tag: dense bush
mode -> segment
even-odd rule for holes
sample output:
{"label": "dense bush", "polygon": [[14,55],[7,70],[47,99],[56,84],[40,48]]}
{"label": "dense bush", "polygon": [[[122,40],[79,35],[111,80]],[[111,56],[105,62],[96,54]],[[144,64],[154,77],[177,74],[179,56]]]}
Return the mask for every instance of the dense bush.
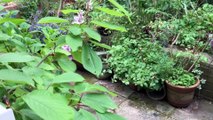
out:
{"label": "dense bush", "polygon": [[110,65],[110,66],[114,72],[113,80],[115,81],[119,80],[123,82],[123,83],[127,85],[132,84],[148,89],[153,90],[157,90],[161,89],[164,80],[168,78],[168,74],[173,65],[173,64],[158,43],[154,42],[152,42],[142,39],[143,40],[138,40],[127,38],[123,37],[125,38],[121,38],[122,44],[121,44],[114,46],[110,52],[111,56],[108,61]]}
{"label": "dense bush", "polygon": [[155,31],[152,33],[156,35],[155,37],[161,39],[159,40],[163,41],[167,40],[170,43],[174,41],[174,37],[178,37],[175,43],[176,44],[182,47],[192,49],[196,47],[197,47],[201,48],[205,46],[206,42],[208,42],[208,36],[213,30],[213,25],[212,27],[213,19],[213,5],[206,4],[201,7],[201,8],[189,10],[184,11],[187,12],[180,18],[175,18],[175,17],[166,21],[162,20],[158,20],[153,23],[149,24]]}
{"label": "dense bush", "polygon": [[[112,55],[109,62],[115,74],[113,80],[120,80],[126,84],[135,84],[148,89],[159,89],[164,79],[177,81],[181,81],[183,75],[189,79],[183,79],[182,86],[188,86],[193,84],[196,79],[201,79],[200,76],[202,73],[199,69],[199,63],[205,61],[207,59],[199,54],[205,50],[203,49],[208,49],[208,36],[212,31],[212,20],[212,5],[206,4],[200,4],[200,2],[188,0],[184,1],[180,0],[163,0],[159,1],[155,0],[137,1],[136,0],[128,1],[119,0],[125,7],[131,11],[132,22],[131,23],[122,19],[116,21],[126,26],[128,32],[121,34],[114,34],[113,43],[114,46],[110,53]],[[182,47],[185,51],[176,53],[172,51],[170,55],[171,59],[165,53],[160,46],[173,46],[175,45]],[[160,76],[162,71],[165,71],[165,76]],[[162,68],[161,72],[156,68]],[[149,58],[153,60],[151,63],[148,59]],[[144,41],[146,39],[151,42]],[[159,64],[163,62],[163,66]],[[174,69],[170,67],[174,65]],[[146,48],[149,48],[145,53]],[[177,72],[180,78],[177,77]],[[143,59],[147,59],[144,62]],[[153,61],[156,64],[152,64]]]}

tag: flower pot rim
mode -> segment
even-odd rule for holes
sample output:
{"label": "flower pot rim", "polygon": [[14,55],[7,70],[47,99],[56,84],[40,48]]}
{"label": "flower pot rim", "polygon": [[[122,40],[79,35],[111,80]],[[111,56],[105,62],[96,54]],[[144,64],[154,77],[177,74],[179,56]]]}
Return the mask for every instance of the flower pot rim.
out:
{"label": "flower pot rim", "polygon": [[199,84],[200,86],[200,81],[201,80],[197,79],[195,84],[187,87],[185,86],[175,85],[171,84],[168,80],[165,81],[167,85],[171,86],[171,87],[183,89],[186,88],[196,88]]}

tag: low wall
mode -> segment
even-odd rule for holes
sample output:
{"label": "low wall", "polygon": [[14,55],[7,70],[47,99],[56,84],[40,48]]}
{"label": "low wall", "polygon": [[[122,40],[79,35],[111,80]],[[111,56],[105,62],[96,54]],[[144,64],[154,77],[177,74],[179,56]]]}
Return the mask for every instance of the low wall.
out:
{"label": "low wall", "polygon": [[209,100],[213,101],[213,64],[208,63],[210,64],[205,63],[207,64],[202,64],[201,67],[201,71],[202,69],[204,73],[203,73],[202,77],[207,80],[206,81],[206,82],[203,86],[202,84],[201,96]]}

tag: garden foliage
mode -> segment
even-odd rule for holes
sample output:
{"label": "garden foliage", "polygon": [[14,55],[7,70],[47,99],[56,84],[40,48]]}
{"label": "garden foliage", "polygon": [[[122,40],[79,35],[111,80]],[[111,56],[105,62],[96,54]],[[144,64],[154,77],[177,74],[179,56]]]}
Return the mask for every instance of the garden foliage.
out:
{"label": "garden foliage", "polygon": [[[76,72],[76,61],[83,64],[84,68],[95,75],[99,75],[102,70],[102,64],[101,60],[91,46],[91,44],[102,46],[106,46],[99,43],[101,39],[100,35],[96,31],[95,27],[100,26],[119,31],[125,31],[125,28],[111,23],[101,21],[89,21],[89,13],[99,9],[106,9],[106,11],[100,10],[106,12],[110,9],[99,6],[92,5],[92,1],[88,0],[86,10],[76,10],[72,9],[62,10],[63,14],[73,14],[74,19],[70,18],[68,19],[56,17],[44,17],[38,21],[38,23],[33,25],[27,24],[25,19],[12,18],[9,16],[0,16],[0,89],[0,103],[6,107],[12,108],[15,114],[17,120],[73,120],[71,119],[80,120],[93,120],[97,119],[108,120],[121,120],[125,119],[111,112],[118,107],[111,99],[110,96],[115,96],[115,94],[109,91],[104,87],[99,85],[87,83],[84,78]],[[122,14],[127,14],[128,12],[114,0],[110,0],[108,1],[118,9],[110,10],[110,12],[119,12]]]}

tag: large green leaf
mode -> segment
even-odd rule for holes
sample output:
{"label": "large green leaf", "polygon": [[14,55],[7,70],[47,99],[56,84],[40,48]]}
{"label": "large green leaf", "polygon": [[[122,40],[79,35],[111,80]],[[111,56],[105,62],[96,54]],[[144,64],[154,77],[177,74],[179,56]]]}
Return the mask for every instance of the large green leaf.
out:
{"label": "large green leaf", "polygon": [[128,11],[126,10],[124,10],[126,9],[117,2],[115,1],[117,0],[107,0],[115,6],[127,16],[130,22],[131,22],[130,15]]}
{"label": "large green leaf", "polygon": [[18,25],[26,21],[27,20],[15,18],[3,18],[1,19],[0,20],[0,24],[7,22],[11,22],[17,25]]}
{"label": "large green leaf", "polygon": [[0,62],[28,62],[34,60],[34,57],[23,53],[2,53],[4,54],[0,54]]}
{"label": "large green leaf", "polygon": [[112,48],[110,46],[105,44],[94,41],[90,40],[90,42],[97,46],[110,50]]}
{"label": "large green leaf", "polygon": [[62,13],[65,14],[74,13],[78,13],[80,11],[78,10],[69,9],[65,10],[61,10]]}
{"label": "large green leaf", "polygon": [[66,38],[66,42],[71,48],[73,52],[77,51],[80,46],[81,48],[83,41],[80,37],[72,37],[69,35],[67,35]]}
{"label": "large green leaf", "polygon": [[77,113],[76,111],[75,120],[96,120],[95,116],[91,113],[83,109],[80,109]]}
{"label": "large green leaf", "polygon": [[90,92],[104,92],[109,94],[113,96],[115,96],[117,95],[113,93],[108,90],[104,87],[96,84],[91,84],[84,82],[85,83],[80,83],[75,85],[74,87],[74,91],[79,94]]}
{"label": "large green leaf", "polygon": [[5,41],[11,38],[9,35],[2,33],[0,33],[0,41]]}
{"label": "large green leaf", "polygon": [[24,96],[23,97],[24,100],[31,109],[39,116],[45,120],[72,120],[74,116],[74,112],[72,108],[68,106],[68,102],[65,97],[62,96],[57,94],[53,94],[45,90],[36,90]]}
{"label": "large green leaf", "polygon": [[105,94],[87,94],[83,96],[82,99],[82,103],[92,108],[101,113],[105,113],[108,109],[114,109],[118,107],[116,105],[109,96]]}
{"label": "large green leaf", "polygon": [[79,51],[72,52],[73,59],[79,63],[82,63],[82,51],[81,50],[77,50]]}
{"label": "large green leaf", "polygon": [[97,52],[93,51],[87,43],[84,43],[82,51],[82,62],[85,69],[94,74],[98,76],[102,71],[102,62],[100,58],[96,53]]}
{"label": "large green leaf", "polygon": [[99,26],[113,30],[121,31],[122,32],[126,32],[127,30],[126,31],[125,27],[111,24],[111,23],[102,22],[98,21],[93,21],[91,22]]}
{"label": "large green leaf", "polygon": [[68,20],[56,17],[45,17],[41,19],[37,22],[41,24],[52,23],[68,23],[69,21]]}
{"label": "large green leaf", "polygon": [[124,14],[115,10],[103,7],[98,7],[97,9],[110,15],[121,17],[125,15]]}
{"label": "large green leaf", "polygon": [[0,78],[1,80],[8,81],[16,83],[28,84],[34,86],[34,83],[31,77],[21,72],[13,70],[6,69],[2,69],[1,71],[0,69]]}
{"label": "large green leaf", "polygon": [[35,114],[32,110],[28,109],[23,109],[18,112],[22,115],[22,118],[24,118],[28,120],[30,118],[32,120],[42,120],[39,116]]}
{"label": "large green leaf", "polygon": [[73,27],[72,25],[69,29],[70,32],[74,35],[80,35],[82,31],[81,28],[75,25]]}
{"label": "large green leaf", "polygon": [[72,72],[76,71],[76,67],[77,68],[75,63],[72,61],[71,61],[67,58],[68,59],[64,58],[63,59],[59,59],[58,62],[59,66],[65,71],[68,72]]}
{"label": "large green leaf", "polygon": [[72,72],[66,72],[68,73],[64,73],[58,76],[56,76],[52,82],[53,83],[63,83],[76,82],[80,82],[84,81],[84,78],[80,75],[76,73]]}
{"label": "large green leaf", "polygon": [[126,120],[126,119],[118,115],[111,113],[102,113],[104,114],[100,113],[97,113],[98,116],[100,120]]}
{"label": "large green leaf", "polygon": [[99,41],[100,42],[101,41],[101,37],[100,34],[93,30],[93,29],[87,27],[82,29],[87,33],[89,37],[94,39],[95,40]]}

